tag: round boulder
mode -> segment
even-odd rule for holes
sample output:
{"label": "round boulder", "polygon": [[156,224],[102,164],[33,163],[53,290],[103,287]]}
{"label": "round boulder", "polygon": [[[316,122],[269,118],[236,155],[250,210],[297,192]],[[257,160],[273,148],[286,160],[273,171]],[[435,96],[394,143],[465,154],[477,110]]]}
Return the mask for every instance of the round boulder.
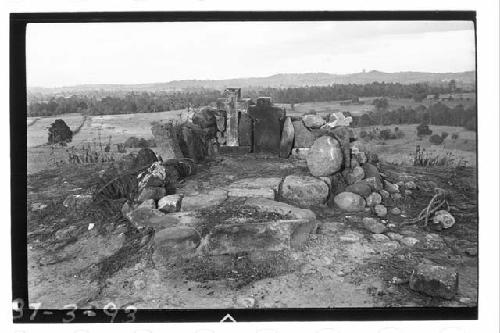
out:
{"label": "round boulder", "polygon": [[306,176],[290,175],[284,179],[281,189],[281,197],[291,203],[300,206],[310,206],[323,204],[327,200],[329,192],[329,186],[322,180],[314,177]]}
{"label": "round boulder", "polygon": [[328,136],[322,136],[315,141],[310,150],[306,158],[307,165],[312,175],[316,177],[320,177],[329,176],[340,170],[343,159],[343,154],[338,141]]}
{"label": "round boulder", "polygon": [[342,192],[334,197],[334,201],[337,206],[341,209],[349,212],[353,212],[364,211],[366,203],[364,199],[360,196],[354,193],[350,192]]}
{"label": "round boulder", "polygon": [[304,115],[302,119],[304,124],[307,128],[320,128],[324,123],[325,125],[325,121],[321,116],[317,115]]}

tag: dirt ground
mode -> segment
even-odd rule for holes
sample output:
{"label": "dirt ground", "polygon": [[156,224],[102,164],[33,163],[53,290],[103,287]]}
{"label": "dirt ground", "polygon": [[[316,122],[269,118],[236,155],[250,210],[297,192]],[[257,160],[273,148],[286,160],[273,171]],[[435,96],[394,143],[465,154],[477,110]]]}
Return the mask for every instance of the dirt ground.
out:
{"label": "dirt ground", "polygon": [[[181,260],[172,265],[158,266],[152,260],[152,232],[137,232],[120,214],[121,201],[105,207],[97,205],[80,209],[68,209],[61,204],[68,195],[86,193],[103,165],[63,165],[56,169],[45,170],[28,176],[28,280],[30,302],[41,302],[43,308],[59,308],[75,303],[79,308],[102,307],[111,302],[121,309],[131,305],[140,308],[251,308],[362,307],[449,306],[475,306],[477,302],[477,207],[475,169],[425,168],[381,165],[380,169],[392,182],[414,180],[420,188],[393,205],[403,210],[400,216],[388,215],[388,222],[395,224],[393,232],[422,240],[414,247],[376,242],[360,222],[364,214],[346,214],[328,206],[313,207],[320,225],[316,234],[311,235],[304,248],[271,258],[258,271],[266,273],[254,275],[255,269],[246,265],[244,255],[228,259],[225,268],[229,272],[223,277],[204,274],[204,269],[212,270],[211,261]],[[185,194],[223,187],[239,179],[251,177],[269,177],[308,173],[304,161],[249,154],[245,156],[224,156],[200,166],[197,173],[180,183],[178,192]],[[459,273],[459,292],[452,301],[430,297],[408,289],[408,279],[414,266],[423,261],[456,267]],[[424,208],[432,196],[435,187],[441,187],[453,193],[450,204],[457,223],[451,228],[443,231],[430,231],[418,225],[401,225]],[[437,233],[440,242],[431,242],[425,237]],[[40,210],[40,204],[48,205]]]}

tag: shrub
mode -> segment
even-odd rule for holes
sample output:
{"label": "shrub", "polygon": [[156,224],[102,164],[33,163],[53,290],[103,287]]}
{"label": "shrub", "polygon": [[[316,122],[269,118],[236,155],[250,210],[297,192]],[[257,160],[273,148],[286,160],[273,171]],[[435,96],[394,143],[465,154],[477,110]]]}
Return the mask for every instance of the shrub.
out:
{"label": "shrub", "polygon": [[432,134],[432,130],[430,130],[428,125],[424,123],[422,123],[417,126],[417,135],[420,136],[430,135]]}
{"label": "shrub", "polygon": [[443,141],[444,139],[440,136],[436,134],[432,135],[429,139],[430,142],[435,145],[440,145]]}
{"label": "shrub", "polygon": [[475,131],[477,130],[476,124],[476,120],[475,119],[471,119],[467,121],[464,127],[468,130]]}
{"label": "shrub", "polygon": [[391,131],[390,129],[383,129],[385,130],[381,130],[379,135],[382,140],[384,140],[395,139],[396,137]]}
{"label": "shrub", "polygon": [[444,131],[444,132],[441,133],[441,137],[444,141],[448,136],[449,134],[448,133]]}
{"label": "shrub", "polygon": [[458,139],[459,137],[459,133],[453,133],[451,138],[454,140]]}
{"label": "shrub", "polygon": [[56,119],[51,125],[48,129],[49,134],[48,137],[48,144],[58,144],[65,145],[67,143],[72,141],[73,134],[71,130],[67,124],[61,119]]}
{"label": "shrub", "polygon": [[396,138],[399,138],[397,139],[405,137],[405,133],[403,131],[397,130],[395,133]]}
{"label": "shrub", "polygon": [[124,147],[129,148],[147,148],[156,147],[156,144],[154,140],[155,139],[151,139],[147,140],[143,138],[129,137],[123,144]]}
{"label": "shrub", "polygon": [[359,137],[363,139],[367,137],[368,135],[367,131],[366,130],[362,130],[359,134]]}

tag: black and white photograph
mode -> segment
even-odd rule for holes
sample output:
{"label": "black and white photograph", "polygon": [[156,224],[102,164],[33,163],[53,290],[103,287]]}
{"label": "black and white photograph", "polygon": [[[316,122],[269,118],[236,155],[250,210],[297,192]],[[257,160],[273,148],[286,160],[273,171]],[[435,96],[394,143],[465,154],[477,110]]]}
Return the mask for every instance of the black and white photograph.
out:
{"label": "black and white photograph", "polygon": [[478,121],[475,11],[440,16],[436,13],[401,15],[347,17],[279,16],[253,14],[242,20],[214,13],[200,19],[134,20],[38,20],[25,26],[25,108],[26,224],[25,231],[27,299],[18,298],[19,311],[29,303],[32,318],[50,317],[46,309],[64,310],[62,322],[73,322],[76,311],[92,320],[93,311],[104,310],[104,322],[134,322],[142,310],[232,310],[369,310],[384,309],[421,311],[436,309],[433,319],[446,310],[469,319],[477,318],[479,281],[478,164]]}

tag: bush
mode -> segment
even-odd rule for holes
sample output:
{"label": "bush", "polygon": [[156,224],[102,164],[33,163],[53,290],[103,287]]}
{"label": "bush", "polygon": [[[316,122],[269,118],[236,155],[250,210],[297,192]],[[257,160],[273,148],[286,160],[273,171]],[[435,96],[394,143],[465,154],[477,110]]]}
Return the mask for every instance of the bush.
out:
{"label": "bush", "polygon": [[73,134],[69,126],[61,119],[56,119],[51,125],[48,130],[49,133],[48,138],[48,144],[59,144],[64,145],[72,141]]}
{"label": "bush", "polygon": [[448,136],[449,134],[446,132],[443,132],[441,133],[441,137],[444,141]]}
{"label": "bush", "polygon": [[397,139],[405,137],[405,133],[403,131],[397,130],[395,133],[396,138],[399,138]]}
{"label": "bush", "polygon": [[390,129],[385,129],[380,131],[379,135],[382,140],[386,140],[395,139],[396,137],[391,131]]}
{"label": "bush", "polygon": [[475,119],[471,119],[467,121],[464,127],[468,130],[475,131],[477,130],[476,124],[476,120]]}
{"label": "bush", "polygon": [[359,134],[359,137],[362,138],[362,139],[367,137],[368,135],[368,134],[366,130],[362,130]]}
{"label": "bush", "polygon": [[459,137],[459,133],[453,133],[451,138],[454,140],[458,139]]}
{"label": "bush", "polygon": [[436,134],[435,134],[433,135],[429,138],[429,140],[430,142],[435,145],[439,145],[442,144],[442,143],[444,139],[440,136]]}
{"label": "bush", "polygon": [[430,135],[432,134],[432,130],[430,130],[428,125],[424,123],[421,123],[421,124],[417,126],[417,135],[420,136]]}
{"label": "bush", "polygon": [[155,139],[151,139],[147,140],[143,138],[129,137],[123,144],[124,147],[129,148],[147,148],[156,147],[156,144],[154,140]]}

